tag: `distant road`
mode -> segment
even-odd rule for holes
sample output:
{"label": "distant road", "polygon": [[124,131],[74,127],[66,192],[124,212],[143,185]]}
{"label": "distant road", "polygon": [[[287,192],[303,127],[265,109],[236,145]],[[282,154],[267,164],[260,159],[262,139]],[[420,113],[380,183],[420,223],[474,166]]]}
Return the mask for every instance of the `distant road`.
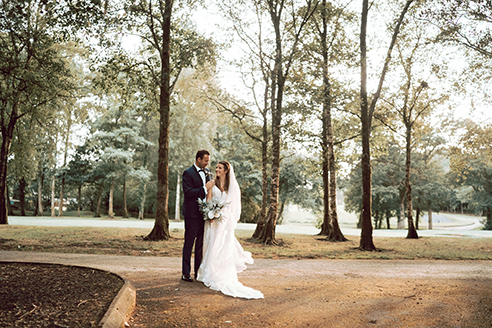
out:
{"label": "distant road", "polygon": [[[31,217],[9,216],[8,220],[10,225],[37,226],[68,227],[108,227],[152,229],[154,225],[154,219],[138,220],[133,218],[127,219],[83,218],[63,217],[65,218],[37,217]],[[419,230],[417,235],[422,236],[453,237],[492,237],[492,231],[478,230],[472,230],[481,226],[480,219],[472,219],[469,225],[442,228],[431,230]],[[276,232],[281,233],[316,235],[321,231],[311,224],[290,224],[288,225],[277,225]],[[385,229],[376,229],[372,231],[374,236],[391,237],[405,237],[407,234],[407,230]],[[359,236],[361,232],[360,229],[346,228],[342,227],[342,234],[349,236]],[[239,223],[236,229],[241,230],[254,231],[257,224],[245,223]],[[170,224],[170,229],[184,229],[184,223],[171,221]]]}

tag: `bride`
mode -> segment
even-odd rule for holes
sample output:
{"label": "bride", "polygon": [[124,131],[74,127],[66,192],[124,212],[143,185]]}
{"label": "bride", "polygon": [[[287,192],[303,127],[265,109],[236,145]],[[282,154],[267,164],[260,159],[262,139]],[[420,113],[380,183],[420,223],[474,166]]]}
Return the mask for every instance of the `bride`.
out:
{"label": "bride", "polygon": [[264,298],[261,292],[245,286],[238,281],[237,273],[246,269],[246,263],[251,264],[254,262],[250,252],[245,252],[233,233],[241,213],[241,200],[240,189],[235,176],[233,168],[227,161],[220,161],[216,167],[216,174],[215,185],[208,191],[206,200],[210,202],[212,198],[218,199],[226,204],[222,210],[220,219],[206,220],[204,229],[203,252],[203,258],[197,276],[197,280],[202,282],[208,287],[234,297],[238,297],[250,299],[255,299]]}

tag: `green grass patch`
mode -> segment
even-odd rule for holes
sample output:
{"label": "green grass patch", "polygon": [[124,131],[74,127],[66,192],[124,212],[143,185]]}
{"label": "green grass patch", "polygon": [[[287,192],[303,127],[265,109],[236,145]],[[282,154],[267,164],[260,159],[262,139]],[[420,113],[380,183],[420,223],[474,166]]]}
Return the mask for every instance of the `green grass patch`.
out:
{"label": "green grass patch", "polygon": [[[378,250],[374,252],[362,251],[358,249],[359,237],[352,237],[348,242],[329,242],[320,236],[299,235],[291,234],[276,234],[278,246],[266,246],[251,238],[252,232],[237,230],[236,235],[245,250],[252,252],[254,258],[279,259],[390,259],[470,260],[492,260],[492,238],[425,237],[417,239],[410,239],[391,237],[373,237],[374,243]],[[183,230],[175,229],[171,232],[171,239],[164,241],[146,241],[142,238],[149,233],[150,229],[126,228],[61,227],[5,226],[0,226],[0,250],[10,250],[73,253],[106,254],[141,256],[162,256],[181,257],[183,242]]]}

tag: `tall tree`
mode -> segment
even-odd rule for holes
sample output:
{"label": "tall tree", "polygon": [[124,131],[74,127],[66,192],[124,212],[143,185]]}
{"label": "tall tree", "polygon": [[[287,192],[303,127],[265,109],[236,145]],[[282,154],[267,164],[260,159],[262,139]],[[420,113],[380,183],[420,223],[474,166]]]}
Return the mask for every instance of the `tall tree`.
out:
{"label": "tall tree", "polygon": [[471,121],[467,121],[465,132],[460,139],[460,145],[451,148],[450,165],[452,175],[456,183],[473,188],[473,199],[478,204],[478,208],[484,212],[486,217],[485,224],[485,229],[492,230],[492,139],[492,126],[478,124]]}
{"label": "tall tree", "polygon": [[378,87],[371,100],[369,105],[367,90],[367,46],[366,41],[369,6],[369,0],[363,0],[362,6],[361,23],[360,43],[361,57],[361,93],[360,91],[361,105],[362,141],[362,156],[361,160],[362,166],[362,186],[363,190],[362,201],[361,228],[361,235],[359,247],[362,250],[372,251],[376,250],[372,236],[372,208],[371,204],[372,200],[371,189],[371,165],[370,142],[372,120],[377,102],[380,96],[384,80],[390,63],[392,51],[405,16],[413,0],[407,0],[396,22],[381,74],[379,80]]}
{"label": "tall tree", "polygon": [[[169,133],[171,94],[174,86],[180,74],[184,68],[203,64],[208,60],[213,61],[214,45],[210,40],[201,36],[195,31],[187,29],[184,22],[179,22],[178,17],[173,11],[174,0],[141,0],[137,2],[127,1],[123,2],[124,12],[124,18],[117,15],[112,18],[116,26],[131,34],[136,34],[141,38],[145,57],[134,66],[140,68],[142,72],[147,73],[154,83],[158,90],[158,110],[160,118],[159,149],[157,175],[157,186],[156,217],[154,227],[146,239],[151,240],[162,240],[169,239],[169,213],[168,209],[169,199]],[[192,8],[194,1],[185,1],[185,6]],[[174,16],[175,22],[171,24]]]}
{"label": "tall tree", "polygon": [[56,44],[61,44],[75,35],[74,30],[91,22],[97,21],[100,1],[93,0],[74,3],[70,1],[21,0],[17,1],[3,1],[0,5],[0,31],[0,96],[0,127],[2,135],[2,142],[0,148],[0,202],[0,224],[7,224],[6,191],[7,161],[16,124],[23,116],[36,116],[41,120],[52,114],[48,106],[64,97],[68,96],[73,87],[69,80],[70,74],[66,64],[66,58],[56,50]]}
{"label": "tall tree", "polygon": [[[275,105],[272,109],[271,113],[272,135],[272,164],[270,202],[267,218],[264,230],[260,239],[265,245],[276,244],[275,236],[275,232],[277,217],[279,193],[281,140],[281,134],[283,107],[283,102],[285,85],[295,54],[299,51],[298,46],[300,40],[305,26],[314,13],[318,4],[317,0],[307,0],[303,6],[299,7],[292,5],[292,11],[291,13],[292,21],[286,22],[283,15],[286,8],[290,5],[283,0],[267,0],[268,9],[274,31],[275,39],[275,64],[274,68],[276,84],[276,88],[274,92]],[[283,32],[285,27],[285,23],[288,29],[292,28],[293,32],[291,33],[290,46],[284,54],[284,51],[287,46],[285,41]]]}

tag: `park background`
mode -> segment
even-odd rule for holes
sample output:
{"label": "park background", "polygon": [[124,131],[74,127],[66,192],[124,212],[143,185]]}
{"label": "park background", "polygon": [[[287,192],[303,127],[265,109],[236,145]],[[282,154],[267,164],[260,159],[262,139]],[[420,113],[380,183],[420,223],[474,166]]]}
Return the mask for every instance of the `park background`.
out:
{"label": "park background", "polygon": [[[2,143],[0,190],[6,190],[8,216],[83,216],[155,219],[158,226],[166,231],[171,220],[179,221],[182,193],[179,180],[182,172],[193,163],[196,150],[204,148],[212,152],[212,170],[217,161],[227,159],[234,167],[242,192],[242,223],[272,222],[273,227],[283,222],[307,222],[329,235],[331,225],[360,227],[364,204],[362,155],[368,154],[361,141],[368,136],[372,169],[371,224],[375,229],[409,229],[409,222],[417,229],[428,229],[428,217],[435,213],[436,226],[443,211],[481,217],[484,229],[492,229],[490,66],[490,4],[482,1],[447,1],[392,1],[373,4],[364,12],[370,16],[367,28],[366,96],[374,107],[371,116],[364,116],[361,86],[361,12],[359,3],[315,1],[293,2],[279,11],[283,2],[210,1],[204,5],[191,1],[176,2],[170,21],[170,66],[165,66],[166,1],[83,1],[77,2],[23,1],[24,6],[7,3],[3,10],[1,59]],[[262,235],[264,243],[274,242],[275,237]],[[363,125],[369,123],[370,130],[364,134]],[[161,81],[168,72],[168,85]],[[162,140],[162,125],[168,133]],[[163,158],[159,147],[167,148]]]}

